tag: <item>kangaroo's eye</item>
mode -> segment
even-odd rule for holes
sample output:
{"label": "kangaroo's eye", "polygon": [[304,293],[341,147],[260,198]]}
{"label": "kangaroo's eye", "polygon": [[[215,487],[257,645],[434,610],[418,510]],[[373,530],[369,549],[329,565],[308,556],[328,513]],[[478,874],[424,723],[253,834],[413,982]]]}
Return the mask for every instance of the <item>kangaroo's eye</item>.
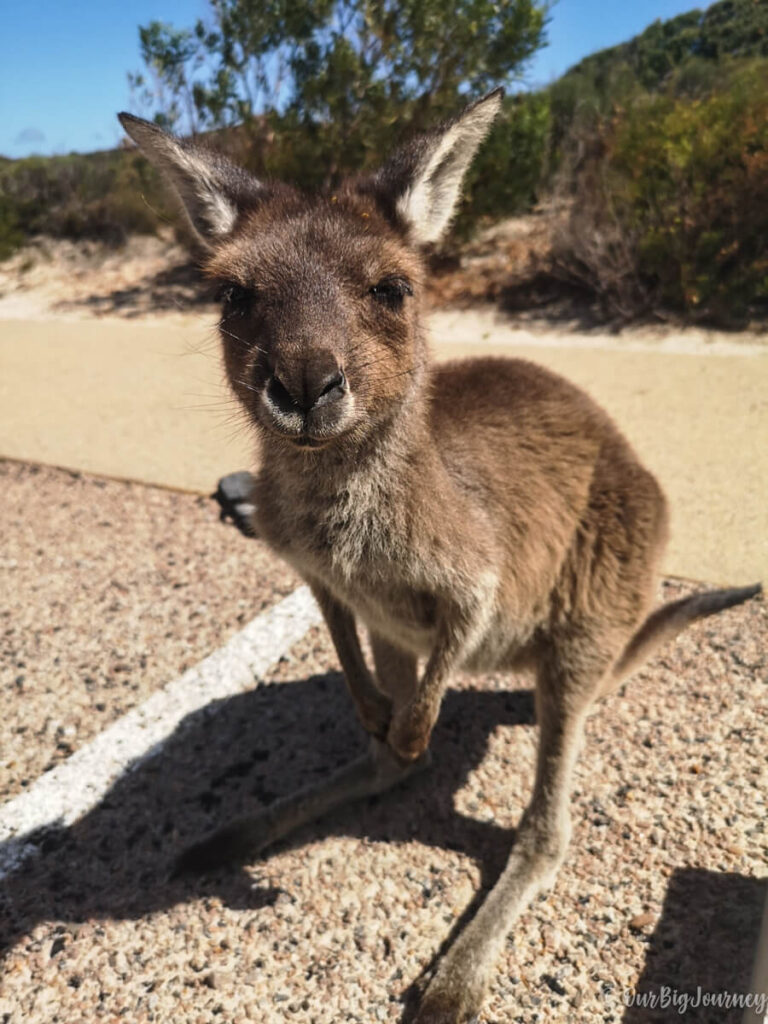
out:
{"label": "kangaroo's eye", "polygon": [[405,297],[413,295],[413,290],[409,281],[404,277],[391,276],[383,279],[369,289],[369,293],[377,301],[393,310],[398,310],[402,307]]}
{"label": "kangaroo's eye", "polygon": [[217,298],[224,306],[227,312],[245,314],[255,298],[255,290],[247,288],[235,282],[225,282],[218,291]]}

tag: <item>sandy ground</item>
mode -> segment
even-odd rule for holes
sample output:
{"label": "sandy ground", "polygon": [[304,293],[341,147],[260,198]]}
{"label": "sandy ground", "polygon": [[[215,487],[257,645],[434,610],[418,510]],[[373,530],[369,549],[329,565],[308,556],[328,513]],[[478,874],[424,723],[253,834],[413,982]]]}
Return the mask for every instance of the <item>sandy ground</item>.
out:
{"label": "sandy ground", "polygon": [[[673,537],[664,569],[670,574],[713,582],[744,583],[768,577],[768,349],[756,343],[690,334],[653,338],[644,333],[613,338],[597,334],[541,333],[517,329],[491,311],[436,312],[430,325],[438,359],[481,354],[512,355],[536,360],[575,380],[607,408],[663,484],[671,501]],[[224,473],[255,465],[254,442],[223,382],[213,320],[202,314],[156,322],[90,318],[77,321],[0,320],[0,455],[208,493]]]}
{"label": "sandy ground", "polygon": [[190,263],[190,255],[174,240],[172,230],[162,230],[159,236],[132,236],[125,246],[117,249],[97,242],[39,238],[0,263],[0,319],[17,318],[72,320],[109,315],[130,319],[156,317],[211,303],[210,299]]}
{"label": "sandy ground", "polygon": [[[217,311],[169,229],[159,237],[134,237],[121,251],[95,244],[41,239],[0,265],[0,455],[209,494],[221,474],[255,465],[257,455],[249,430],[223,381],[215,325]],[[513,355],[538,361],[576,381],[607,408],[665,487],[671,504],[673,536],[664,569],[673,576],[736,584],[768,577],[768,335],[643,327],[610,334],[603,328],[538,318],[531,312],[510,316],[477,302],[470,309],[436,309],[429,318],[436,357],[444,359],[482,354]],[[546,244],[544,220],[534,216],[511,219],[482,234],[463,256],[459,268],[436,275],[433,300],[464,299],[530,260]]]}

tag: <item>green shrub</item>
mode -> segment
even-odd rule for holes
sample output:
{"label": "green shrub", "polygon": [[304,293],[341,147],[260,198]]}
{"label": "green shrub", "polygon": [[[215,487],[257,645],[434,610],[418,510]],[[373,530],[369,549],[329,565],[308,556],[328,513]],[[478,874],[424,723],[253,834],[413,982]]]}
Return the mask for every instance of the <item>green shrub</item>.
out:
{"label": "green shrub", "polygon": [[559,265],[589,284],[612,312],[627,316],[659,309],[732,326],[744,322],[768,304],[768,62],[750,61],[723,66],[716,86],[708,93],[692,97],[675,95],[672,85],[665,94],[637,96],[630,105],[601,120],[589,140],[572,149],[561,176],[559,191],[570,202],[570,214],[556,246]]}
{"label": "green shrub", "polygon": [[[5,258],[26,238],[40,233],[57,237],[98,239],[121,245],[131,233],[154,233],[162,221],[181,223],[169,191],[148,162],[135,150],[121,149],[109,152],[48,158],[34,157],[0,164],[0,258]],[[293,110],[283,114],[254,119],[244,126],[214,134],[205,144],[222,150],[261,177],[284,179],[306,189],[335,183],[351,166],[369,170],[378,165],[389,148],[402,136],[396,120],[350,138],[341,151],[336,136],[300,119]],[[454,239],[468,236],[477,220],[502,217],[526,208],[535,192],[548,133],[548,102],[544,96],[519,96],[506,100],[503,114],[472,171],[466,199],[457,221]]]}
{"label": "green shrub", "polygon": [[515,95],[505,100],[501,114],[471,167],[466,180],[464,200],[453,227],[452,238],[459,241],[469,236],[478,223],[494,221],[529,210],[537,197],[549,146],[550,124],[550,103],[545,93]]}
{"label": "green shrub", "polygon": [[158,228],[158,215],[165,219],[171,214],[166,191],[146,161],[133,151],[117,150],[108,152],[47,158],[35,157],[4,163],[0,168],[0,257],[4,258],[27,237],[42,234],[58,237],[99,239],[120,245],[130,233],[154,233]]}
{"label": "green shrub", "polygon": [[19,222],[17,210],[14,203],[7,197],[0,193],[0,260],[6,259],[23,244],[25,237],[24,232]]}

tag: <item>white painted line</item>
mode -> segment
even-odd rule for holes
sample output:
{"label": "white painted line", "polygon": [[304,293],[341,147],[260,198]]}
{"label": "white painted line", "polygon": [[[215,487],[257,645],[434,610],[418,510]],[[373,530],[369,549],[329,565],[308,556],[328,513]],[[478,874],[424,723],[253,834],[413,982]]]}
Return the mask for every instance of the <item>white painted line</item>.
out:
{"label": "white painted line", "polygon": [[311,627],[321,622],[321,615],[308,587],[302,586],[272,608],[258,616],[220,648],[116,721],[60,765],[39,777],[31,787],[0,808],[0,879],[17,868],[38,849],[24,837],[33,831],[55,825],[69,826],[94,807],[122,773],[156,752],[177,728],[185,717],[214,701],[246,691]]}

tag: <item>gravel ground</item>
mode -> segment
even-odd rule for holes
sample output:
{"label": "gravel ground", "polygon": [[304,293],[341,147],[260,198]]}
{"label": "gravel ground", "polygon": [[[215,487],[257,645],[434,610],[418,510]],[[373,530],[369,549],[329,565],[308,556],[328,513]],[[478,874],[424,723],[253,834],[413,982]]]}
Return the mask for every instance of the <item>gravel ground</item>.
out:
{"label": "gravel ground", "polygon": [[0,691],[6,711],[0,720],[0,798],[14,795],[156,689],[218,647],[262,609],[289,593],[299,582],[265,547],[220,524],[217,504],[206,498],[0,460],[0,538]]}
{"label": "gravel ground", "polygon": [[[196,880],[167,881],[170,860],[189,840],[245,808],[256,808],[326,772],[362,750],[363,738],[353,719],[329,641],[320,629],[309,632],[253,691],[192,714],[158,755],[124,776],[98,806],[72,828],[50,832],[42,855],[5,884],[0,930],[7,957],[0,992],[0,1020],[8,1024],[86,1021],[180,1022],[400,1022],[414,986],[482,889],[491,885],[502,866],[531,785],[535,744],[531,695],[522,679],[459,677],[446,698],[433,743],[434,767],[398,791],[349,807],[298,833],[257,864]],[[651,1012],[623,1006],[623,990],[744,991],[748,981],[768,869],[765,803],[768,619],[764,602],[755,602],[691,629],[594,714],[576,781],[573,846],[554,889],[525,912],[507,945],[481,1022],[544,1022],[739,1021],[740,1011]],[[668,581],[663,595],[671,599],[693,588]],[[156,520],[163,526],[169,505],[158,505]]]}

